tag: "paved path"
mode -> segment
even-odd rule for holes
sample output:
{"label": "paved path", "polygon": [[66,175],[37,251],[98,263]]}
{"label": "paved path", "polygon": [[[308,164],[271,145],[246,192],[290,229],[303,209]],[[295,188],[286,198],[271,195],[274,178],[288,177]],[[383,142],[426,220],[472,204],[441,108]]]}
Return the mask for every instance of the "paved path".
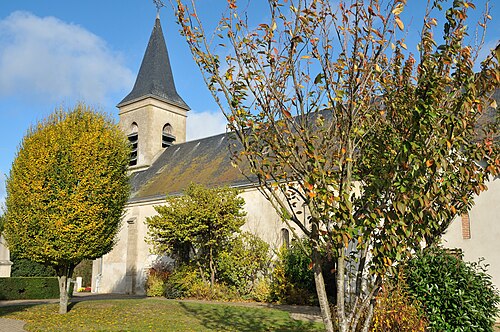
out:
{"label": "paved path", "polygon": [[25,322],[23,321],[11,319],[0,318],[0,332],[21,332],[26,331],[22,328],[25,324]]}

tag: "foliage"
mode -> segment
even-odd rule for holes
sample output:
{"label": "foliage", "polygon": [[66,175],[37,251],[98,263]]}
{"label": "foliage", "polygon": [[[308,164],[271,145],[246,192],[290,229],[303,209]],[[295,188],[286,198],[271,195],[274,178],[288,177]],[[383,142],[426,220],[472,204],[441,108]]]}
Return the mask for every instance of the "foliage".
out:
{"label": "foliage", "polygon": [[[236,0],[230,0],[213,38],[206,34],[194,1],[176,0],[178,22],[213,96],[228,120],[228,126],[237,141],[231,145],[233,161],[259,188],[283,219],[310,238],[312,246],[311,257],[319,301],[327,331],[334,331],[324,280],[320,248],[325,247],[336,262],[336,299],[334,315],[341,331],[368,330],[373,312],[373,298],[380,286],[383,277],[421,245],[435,242],[456,215],[471,206],[473,195],[485,190],[488,177],[500,173],[499,146],[493,142],[498,133],[498,126],[481,118],[487,113],[496,115],[496,109],[489,109],[491,92],[500,84],[498,61],[492,53],[482,62],[480,72],[474,74],[474,66],[481,45],[471,45],[468,37],[468,12],[476,7],[469,1],[428,1],[417,48],[418,58],[408,51],[405,41],[405,0],[380,1],[268,0],[269,13],[258,13],[269,20],[256,25]],[[483,29],[490,18],[487,9],[478,28]],[[450,8],[443,11],[442,4],[449,4]],[[410,16],[413,26],[419,21]]]}
{"label": "foliage", "polygon": [[498,291],[491,282],[491,277],[486,273],[487,267],[480,263],[467,263],[448,253],[443,248],[431,247],[424,250],[411,259],[405,267],[405,276],[408,286],[408,293],[414,298],[419,300],[425,309],[431,331],[492,331],[496,316],[499,311],[500,297]]}
{"label": "foliage", "polygon": [[[282,247],[278,253],[278,257],[273,270],[271,286],[271,299],[279,303],[306,305],[317,304],[317,299],[315,292],[314,274],[311,267],[310,253],[311,249],[304,238],[303,240],[292,241],[290,248]],[[301,241],[300,245],[297,241]]]}
{"label": "foliage", "polygon": [[51,267],[40,263],[34,262],[28,259],[24,258],[19,258],[13,253],[10,258],[13,264],[11,268],[11,277],[56,277],[57,275],[55,270]]}
{"label": "foliage", "polygon": [[74,267],[84,259],[94,259],[102,256],[111,250],[115,242],[115,236],[118,232],[124,205],[128,199],[129,189],[127,170],[129,155],[129,146],[126,138],[117,126],[105,116],[82,104],[78,104],[75,108],[66,112],[60,109],[30,129],[23,139],[6,182],[7,186],[5,235],[12,253],[21,258],[25,258],[54,267],[60,280],[61,298],[61,314],[67,311],[66,281],[71,277]]}
{"label": "foliage", "polygon": [[294,332],[318,332],[323,330],[323,325],[315,323],[295,320],[290,317],[289,313],[282,310],[225,304],[209,304],[160,299],[129,299],[125,300],[105,300],[77,302],[67,315],[58,315],[54,313],[55,305],[51,304],[24,307],[18,306],[0,307],[0,316],[4,318],[24,320],[28,323],[23,327],[28,331],[130,331],[173,331],[180,332],[197,331],[201,332],[222,331],[253,331],[258,332],[271,331]]}
{"label": "foliage", "polygon": [[48,299],[57,298],[59,295],[58,279],[54,277],[10,277],[8,278],[0,278],[0,300]]}
{"label": "foliage", "polygon": [[148,274],[145,287],[146,291],[146,295],[152,297],[156,297],[165,296],[166,283],[172,273],[173,268],[172,264],[166,264],[162,261],[158,261],[153,264],[153,266],[148,270]]}
{"label": "foliage", "polygon": [[218,255],[240,229],[244,222],[245,214],[242,210],[245,201],[239,196],[238,190],[231,188],[221,188],[209,189],[199,185],[191,184],[186,190],[183,196],[175,197],[167,197],[165,206],[154,206],[159,215],[147,218],[149,241],[157,253],[171,256],[180,263],[188,263],[192,258],[199,268],[203,270],[200,277],[204,278],[205,271],[210,271],[210,284],[215,285],[216,275],[216,268],[215,263]]}
{"label": "foliage", "polygon": [[383,285],[379,293],[376,298],[372,330],[374,332],[423,332],[427,331],[427,322],[420,303],[416,300],[413,300],[408,294],[406,285],[403,278],[400,278],[398,283],[394,285],[389,282]]}
{"label": "foliage", "polygon": [[187,298],[203,300],[218,300],[227,301],[240,299],[238,292],[235,289],[220,283],[216,283],[212,285],[209,284],[203,280],[197,267],[192,264],[190,265],[183,265],[176,267],[172,273],[167,279],[164,286],[165,292],[165,296],[168,298]]}
{"label": "foliage", "polygon": [[5,221],[5,216],[2,212],[2,214],[0,214],[0,236],[2,235]]}
{"label": "foliage", "polygon": [[257,236],[246,232],[233,239],[223,251],[219,255],[217,261],[217,266],[219,278],[218,281],[226,284],[231,287],[235,287],[240,296],[247,296],[253,292],[255,286],[260,280],[268,275],[271,262],[270,249],[268,244]]}
{"label": "foliage", "polygon": [[271,294],[271,285],[270,278],[268,277],[265,277],[258,279],[255,283],[253,288],[250,294],[250,298],[255,301],[258,302],[263,302],[267,303],[271,301],[272,301]]}
{"label": "foliage", "polygon": [[192,297],[194,293],[192,289],[200,287],[199,284],[204,284],[202,279],[199,275],[199,271],[196,266],[187,264],[177,266],[172,273],[167,279],[165,283],[165,296],[168,298],[179,298]]}

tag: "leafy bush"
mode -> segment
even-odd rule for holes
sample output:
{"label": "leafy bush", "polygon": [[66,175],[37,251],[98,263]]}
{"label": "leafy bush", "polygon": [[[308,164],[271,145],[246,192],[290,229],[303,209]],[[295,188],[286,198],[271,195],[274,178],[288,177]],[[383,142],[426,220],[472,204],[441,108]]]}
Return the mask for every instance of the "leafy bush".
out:
{"label": "leafy bush", "polygon": [[256,282],[252,291],[250,294],[250,298],[255,301],[258,302],[267,302],[271,301],[271,283],[269,277],[265,277],[260,279]]}
{"label": "leafy bush", "polygon": [[203,282],[196,267],[193,265],[185,264],[177,267],[175,269],[165,282],[165,296],[168,298],[176,298],[191,297],[194,292],[193,289],[196,289],[200,287],[199,284]]}
{"label": "leafy bush", "polygon": [[[293,304],[317,304],[316,290],[314,280],[314,275],[311,266],[310,253],[305,253],[298,242],[294,240],[289,248],[283,247],[279,250],[277,260],[272,274],[271,293],[272,300],[280,303]],[[305,248],[310,252],[310,248],[306,240],[300,240]]]}
{"label": "leafy bush", "polygon": [[146,288],[146,295],[150,297],[156,297],[165,296],[166,285],[167,281],[172,273],[173,268],[173,264],[166,263],[162,260],[158,260],[160,261],[156,261],[148,271],[148,275],[146,281],[145,290]]}
{"label": "leafy bush", "polygon": [[11,273],[11,277],[54,277],[57,275],[55,270],[51,267],[27,259],[19,258],[14,254],[16,253],[11,253],[11,260],[13,264],[12,266]]}
{"label": "leafy bush", "polygon": [[434,331],[493,331],[493,326],[498,310],[497,306],[500,302],[498,291],[493,285],[490,277],[486,272],[486,267],[481,262],[473,263],[465,263],[460,259],[448,253],[442,248],[433,247],[424,250],[409,261],[405,268],[405,275],[409,294],[423,304],[429,323],[429,330]]}
{"label": "leafy bush", "polygon": [[232,240],[224,251],[220,253],[217,261],[217,265],[219,281],[231,287],[234,287],[240,296],[246,297],[252,292],[256,284],[260,279],[266,277],[269,271],[271,260],[268,244],[257,236],[250,233],[246,232]]}
{"label": "leafy bush", "polygon": [[36,299],[40,299],[59,298],[59,288],[58,279],[54,277],[12,277],[8,278],[0,278],[0,300]]}
{"label": "leafy bush", "polygon": [[381,290],[376,299],[376,304],[372,324],[372,332],[426,332],[427,323],[424,313],[419,302],[409,297],[403,278],[400,278],[396,286],[389,283],[384,285]]}
{"label": "leafy bush", "polygon": [[164,293],[167,298],[193,298],[203,300],[220,300],[225,301],[239,299],[238,292],[232,287],[223,284],[217,283],[211,286],[207,279],[207,275],[204,282],[199,273],[199,269],[194,265],[182,265],[177,267],[167,279],[164,285]]}

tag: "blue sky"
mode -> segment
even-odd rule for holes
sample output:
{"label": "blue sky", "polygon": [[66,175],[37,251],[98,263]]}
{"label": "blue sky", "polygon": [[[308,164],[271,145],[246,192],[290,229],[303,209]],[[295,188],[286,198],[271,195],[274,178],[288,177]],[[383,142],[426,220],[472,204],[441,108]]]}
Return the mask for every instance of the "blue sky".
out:
{"label": "blue sky", "polygon": [[[151,0],[94,0],[78,1],[56,0],[45,1],[35,0],[2,0],[0,10],[0,204],[5,196],[4,182],[16,153],[17,148],[28,128],[60,106],[69,107],[81,100],[111,115],[117,120],[117,110],[115,106],[132,88],[154,23],[156,9]],[[192,58],[184,39],[179,35],[173,12],[169,5],[161,11],[162,25],[166,40],[175,81],[178,92],[192,109],[188,116],[188,140],[223,132],[225,127],[224,119],[212,99]],[[199,10],[207,19],[215,20],[220,16],[226,0],[199,0],[200,6]],[[486,42],[492,48],[500,37],[500,9],[494,7],[491,13],[493,17]],[[416,15],[415,26],[419,27],[420,15],[416,14],[422,10],[424,0],[408,0],[410,8],[404,11],[409,15]],[[261,13],[263,0],[250,0],[249,10],[258,17]],[[484,1],[477,1],[479,11]]]}

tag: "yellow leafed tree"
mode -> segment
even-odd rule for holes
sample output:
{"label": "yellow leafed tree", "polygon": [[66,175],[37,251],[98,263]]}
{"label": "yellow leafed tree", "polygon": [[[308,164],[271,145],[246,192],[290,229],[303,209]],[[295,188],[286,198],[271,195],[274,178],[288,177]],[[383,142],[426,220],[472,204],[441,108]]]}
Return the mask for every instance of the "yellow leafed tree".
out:
{"label": "yellow leafed tree", "polygon": [[60,313],[67,312],[68,297],[67,284],[75,266],[84,259],[94,259],[100,257],[110,251],[114,245],[124,207],[129,195],[129,185],[127,170],[130,150],[126,138],[115,124],[105,116],[95,112],[89,107],[79,103],[74,109],[66,112],[60,109],[30,129],[21,143],[7,180],[6,219],[4,232],[11,251],[19,257],[53,266],[57,272],[60,289]]}

